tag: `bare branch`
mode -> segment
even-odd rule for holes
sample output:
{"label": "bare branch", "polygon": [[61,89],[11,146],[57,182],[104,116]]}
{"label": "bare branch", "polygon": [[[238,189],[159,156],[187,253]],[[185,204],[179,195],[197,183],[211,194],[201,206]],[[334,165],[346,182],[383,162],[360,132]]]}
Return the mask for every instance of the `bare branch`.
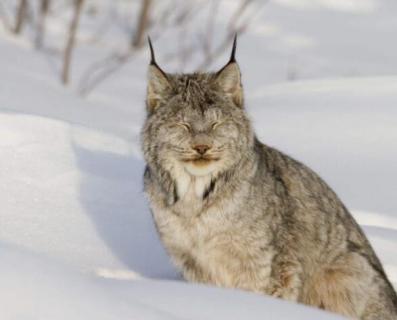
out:
{"label": "bare branch", "polygon": [[64,85],[68,84],[70,75],[70,68],[72,53],[75,43],[75,37],[78,27],[78,25],[83,5],[84,0],[75,0],[75,4],[74,13],[69,29],[68,38],[64,53],[63,65],[62,74],[62,81]]}
{"label": "bare branch", "polygon": [[26,22],[27,14],[28,4],[27,0],[20,0],[17,11],[17,14],[14,29],[13,31],[15,34],[19,34],[21,32],[25,22]]}
{"label": "bare branch", "polygon": [[149,0],[142,0],[142,5],[138,20],[138,24],[132,40],[131,46],[135,48],[141,47],[143,45],[143,41],[146,30],[148,26],[149,19],[149,15],[151,3],[153,1]]}
{"label": "bare branch", "polygon": [[45,23],[47,15],[49,10],[50,4],[50,0],[41,0],[40,2],[40,6],[38,16],[37,28],[35,40],[35,47],[38,49],[42,48],[45,31]]}

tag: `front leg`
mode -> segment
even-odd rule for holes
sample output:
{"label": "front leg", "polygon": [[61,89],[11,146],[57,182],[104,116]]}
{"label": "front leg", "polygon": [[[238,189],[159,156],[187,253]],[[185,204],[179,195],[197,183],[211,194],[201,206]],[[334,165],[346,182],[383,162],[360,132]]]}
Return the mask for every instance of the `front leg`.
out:
{"label": "front leg", "polygon": [[302,281],[301,277],[302,273],[302,267],[299,261],[288,255],[281,255],[281,254],[275,258],[272,265],[272,269],[270,285],[267,291],[267,293],[275,297],[292,301],[298,301],[301,292],[302,286]]}
{"label": "front leg", "polygon": [[182,272],[183,278],[188,281],[192,282],[203,283],[207,283],[205,284],[211,283],[211,279],[209,273],[204,270],[204,269],[191,254],[183,250],[181,250],[177,253],[174,252],[172,256],[173,256],[175,264],[179,267]]}

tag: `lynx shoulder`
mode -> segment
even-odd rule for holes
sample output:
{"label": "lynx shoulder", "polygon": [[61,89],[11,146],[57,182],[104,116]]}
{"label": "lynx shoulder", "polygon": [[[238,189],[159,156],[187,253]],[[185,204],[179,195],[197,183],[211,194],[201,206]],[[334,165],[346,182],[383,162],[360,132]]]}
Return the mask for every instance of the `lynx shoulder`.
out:
{"label": "lynx shoulder", "polygon": [[216,73],[168,74],[157,65],[151,45],[152,60],[149,66],[149,77],[147,95],[147,116],[142,132],[142,147],[147,166],[144,177],[144,184],[156,226],[166,250],[187,280],[231,288],[238,288],[310,305],[357,319],[397,319],[397,297],[377,257],[361,229],[337,196],[315,172],[284,154],[258,141],[245,111],[240,71],[235,58],[236,42],[235,40],[230,61]]}

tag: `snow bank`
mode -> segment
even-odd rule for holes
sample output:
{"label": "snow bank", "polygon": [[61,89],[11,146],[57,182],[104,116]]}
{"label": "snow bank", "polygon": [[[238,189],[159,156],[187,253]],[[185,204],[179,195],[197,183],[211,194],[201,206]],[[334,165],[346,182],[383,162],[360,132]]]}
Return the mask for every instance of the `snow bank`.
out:
{"label": "snow bank", "polygon": [[196,319],[228,319],[232,320],[255,319],[310,319],[342,319],[336,316],[300,305],[295,305],[287,302],[253,294],[174,282],[162,281],[138,280],[133,281],[107,280],[80,273],[53,262],[42,256],[38,256],[11,246],[2,244],[0,248],[0,280],[1,284],[0,297],[1,318],[6,320],[17,319],[29,319],[85,320],[90,319],[105,320],[126,320],[143,319],[147,320]]}

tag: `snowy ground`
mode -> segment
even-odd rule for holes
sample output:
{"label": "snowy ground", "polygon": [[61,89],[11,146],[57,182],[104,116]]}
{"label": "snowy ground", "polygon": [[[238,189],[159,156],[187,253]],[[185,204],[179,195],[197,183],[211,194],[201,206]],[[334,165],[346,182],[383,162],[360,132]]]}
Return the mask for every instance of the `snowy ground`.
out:
{"label": "snowy ground", "polygon": [[[16,40],[0,30],[0,198],[1,202],[0,221],[0,305],[1,319],[264,319],[337,319],[323,312],[251,294],[187,284],[181,281],[158,240],[142,190],[143,163],[139,145],[139,132],[144,116],[145,77],[147,56],[139,56],[85,100],[80,98],[73,88],[65,89],[58,84],[51,59],[41,53],[35,52],[23,38]],[[363,227],[384,265],[391,280],[397,284],[397,148],[397,68],[387,30],[397,30],[394,1],[309,1],[277,0],[264,13],[265,18],[242,39],[238,55],[246,86],[247,108],[261,140],[282,150],[312,167],[334,188]],[[285,83],[286,61],[298,61],[300,81]],[[77,53],[76,74],[96,54],[83,46]],[[313,28],[320,15],[326,26],[336,26],[338,37],[326,28]],[[254,51],[252,44],[259,39],[263,42]],[[353,56],[354,64],[349,62],[346,51]],[[347,33],[339,30],[350,25]],[[256,70],[264,70],[263,78]],[[331,33],[334,38],[323,38]],[[297,58],[288,58],[286,52]]]}

